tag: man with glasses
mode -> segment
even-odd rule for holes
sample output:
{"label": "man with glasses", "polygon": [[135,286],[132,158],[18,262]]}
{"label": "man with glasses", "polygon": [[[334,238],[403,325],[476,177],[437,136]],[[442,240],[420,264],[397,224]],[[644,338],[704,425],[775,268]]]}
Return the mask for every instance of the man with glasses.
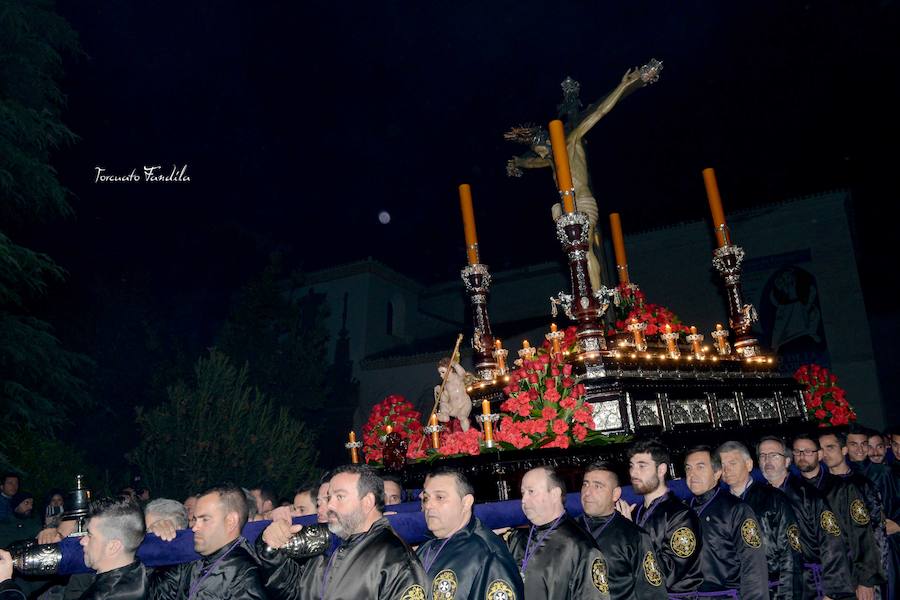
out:
{"label": "man with glasses", "polygon": [[716,451],[723,470],[722,479],[729,487],[731,493],[743,500],[751,507],[759,519],[766,553],[770,585],[772,600],[792,600],[800,596],[802,585],[802,557],[797,519],[789,499],[784,493],[764,483],[757,483],[752,477],[753,461],[749,450],[741,442],[729,441],[721,445]]}
{"label": "man with glasses", "polygon": [[785,493],[790,500],[798,520],[800,543],[804,561],[803,584],[803,599],[827,597],[834,600],[857,597],[851,585],[850,567],[842,532],[836,517],[819,491],[800,477],[789,473],[790,457],[782,440],[774,436],[767,436],[762,438],[757,446],[757,454],[763,474],[769,484]]}
{"label": "man with glasses", "polygon": [[[792,443],[794,461],[804,479],[823,493],[836,516],[849,548],[852,579],[858,600],[874,600],[876,588],[885,583],[881,551],[884,545],[876,542],[871,522],[880,519],[881,511],[872,516],[859,489],[851,480],[826,472],[819,464],[823,454],[818,441],[805,434],[796,437]],[[823,444],[830,442],[834,435],[824,435],[820,438]]]}

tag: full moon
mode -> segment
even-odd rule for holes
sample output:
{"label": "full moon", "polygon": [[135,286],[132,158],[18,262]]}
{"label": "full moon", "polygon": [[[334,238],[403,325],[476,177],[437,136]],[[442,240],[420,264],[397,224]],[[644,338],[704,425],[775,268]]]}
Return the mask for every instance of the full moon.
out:
{"label": "full moon", "polygon": [[391,222],[391,218],[390,214],[386,211],[381,211],[378,215],[378,219],[380,223],[385,225]]}

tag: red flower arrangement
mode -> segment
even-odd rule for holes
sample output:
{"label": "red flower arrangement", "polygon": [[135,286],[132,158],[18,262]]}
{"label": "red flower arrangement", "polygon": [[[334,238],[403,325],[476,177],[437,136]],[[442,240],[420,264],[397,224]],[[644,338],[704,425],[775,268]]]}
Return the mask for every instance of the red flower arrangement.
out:
{"label": "red flower arrangement", "polygon": [[837,385],[837,377],[826,369],[816,364],[807,364],[800,367],[794,374],[794,378],[808,388],[803,393],[806,407],[810,417],[818,421],[821,427],[845,425],[857,419],[857,415],[845,397],[845,391]]}
{"label": "red flower arrangement", "polygon": [[422,449],[422,430],[421,415],[402,395],[390,395],[372,409],[370,416],[362,431],[363,439],[363,451],[366,463],[380,463],[383,457],[383,443],[379,440],[387,433],[386,428],[389,424],[401,439],[409,440],[408,458]]}
{"label": "red flower arrangement", "polygon": [[614,325],[608,332],[610,336],[627,332],[627,327],[635,318],[639,322],[647,323],[647,327],[644,331],[645,336],[651,336],[664,333],[666,325],[670,325],[672,332],[690,333],[690,331],[672,311],[661,305],[646,302],[645,294],[635,286],[626,284],[619,284],[618,289],[621,300],[615,311],[617,318]]}
{"label": "red flower arrangement", "polygon": [[[571,354],[577,353],[577,338],[576,336],[577,326],[569,326],[564,331],[564,337],[560,343],[560,348],[563,353],[567,352]],[[545,338],[544,342],[538,352],[549,354],[552,350],[552,343]]]}
{"label": "red flower arrangement", "polygon": [[474,427],[470,427],[467,431],[443,432],[440,437],[440,445],[437,452],[441,456],[466,455],[479,455],[481,450],[481,445],[483,437],[481,431]]}
{"label": "red flower arrangement", "polygon": [[585,389],[583,384],[576,383],[572,375],[572,365],[564,363],[548,354],[542,354],[533,361],[525,361],[522,368],[511,372],[509,385],[503,389],[508,398],[501,406],[503,413],[494,439],[510,448],[567,448],[573,443],[584,443],[593,429],[592,409],[584,402]]}

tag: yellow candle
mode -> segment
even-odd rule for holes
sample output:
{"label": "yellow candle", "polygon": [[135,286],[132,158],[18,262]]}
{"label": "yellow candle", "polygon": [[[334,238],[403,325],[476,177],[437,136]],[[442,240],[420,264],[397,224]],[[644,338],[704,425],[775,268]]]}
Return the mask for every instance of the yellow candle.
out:
{"label": "yellow candle", "polygon": [[[718,345],[720,352],[724,354],[727,346],[727,336],[722,335],[720,336],[716,336]],[[722,324],[716,324],[716,332],[723,331],[723,327]]]}
{"label": "yellow candle", "polygon": [[[439,449],[440,445],[439,436],[439,432],[433,429],[431,436],[432,445],[433,449]],[[429,426],[437,428],[438,424],[438,420],[436,414],[432,413],[429,419]]]}
{"label": "yellow candle", "polygon": [[575,211],[573,186],[567,151],[564,127],[562,121],[558,120],[552,120],[549,125],[549,130],[552,149],[556,171],[557,182],[563,201],[563,208],[566,213],[571,213]]}
{"label": "yellow candle", "polygon": [[[358,451],[356,447],[350,447],[351,460],[352,464],[358,464],[359,461],[358,456]],[[355,432],[352,430],[349,434],[349,444],[356,444],[356,439]]]}
{"label": "yellow candle", "polygon": [[523,341],[522,345],[523,349],[529,349],[530,347],[528,340],[523,340]]}
{"label": "yellow candle", "polygon": [[706,168],[702,171],[713,222],[715,234],[720,247],[728,244],[728,241],[725,228],[726,224],[724,212],[714,170],[713,168]]}
{"label": "yellow candle", "polygon": [[392,433],[393,431],[393,429],[391,425],[386,425],[385,430],[386,435],[388,435]]}
{"label": "yellow candle", "polygon": [[[666,341],[667,345],[667,349],[670,355],[674,355],[677,354],[677,349],[676,344],[674,338],[667,338]],[[672,329],[670,324],[666,324],[665,329],[665,334],[672,334]]]}
{"label": "yellow candle", "polygon": [[[503,353],[499,353],[495,356],[498,362],[498,370],[502,372],[506,369],[505,358]],[[494,343],[495,350],[502,350],[502,344],[500,339],[496,339]]]}
{"label": "yellow candle", "polygon": [[[637,328],[634,328],[633,331],[634,343],[637,350],[644,346],[643,341],[643,331]],[[638,319],[633,317],[632,320],[632,324],[638,324]]]}
{"label": "yellow candle", "polygon": [[477,264],[479,261],[477,239],[471,190],[469,184],[461,184],[459,187],[459,196],[464,228],[465,241],[467,254],[468,264]]}
{"label": "yellow candle", "polygon": [[482,413],[485,418],[483,422],[483,426],[485,442],[493,442],[492,429],[492,423],[488,417],[491,413],[490,401],[486,399],[482,401]]}
{"label": "yellow candle", "polygon": [[614,251],[620,283],[625,284],[630,283],[627,267],[627,258],[624,243],[624,238],[621,226],[621,221],[619,213],[612,213],[609,215]]}
{"label": "yellow candle", "polygon": [[[692,350],[695,355],[698,356],[702,355],[702,349],[700,340],[695,338],[692,342]],[[691,335],[697,335],[697,330],[696,326],[691,326],[690,331]]]}
{"label": "yellow candle", "polygon": [[[552,352],[553,356],[559,356],[561,353],[561,349],[560,342],[558,337],[554,337],[552,340]],[[551,323],[551,333],[557,333],[557,327],[555,323]]]}

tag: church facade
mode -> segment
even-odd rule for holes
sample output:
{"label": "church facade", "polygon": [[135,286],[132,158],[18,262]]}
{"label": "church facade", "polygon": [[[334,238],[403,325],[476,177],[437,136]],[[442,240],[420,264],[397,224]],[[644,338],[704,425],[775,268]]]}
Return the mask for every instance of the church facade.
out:
{"label": "church facade", "polygon": [[[885,419],[870,330],[858,274],[848,211],[849,192],[835,191],[791,200],[728,215],[733,239],[746,250],[742,278],[745,302],[752,302],[760,315],[756,330],[763,348],[777,353],[782,372],[789,374],[802,364],[814,362],[832,369],[863,422],[879,426]],[[389,394],[402,394],[424,413],[431,409],[439,359],[449,355],[458,333],[464,333],[466,346],[471,338],[470,310],[461,279],[425,286],[371,259],[310,273],[302,293],[323,293],[331,308],[328,325],[333,355],[338,338],[343,338],[343,360],[352,363],[352,375],[359,383],[359,403],[354,416],[354,427],[360,428],[372,406]],[[687,325],[696,325],[708,338],[716,323],[727,324],[727,309],[721,281],[711,265],[713,242],[707,221],[694,221],[628,235],[626,241],[631,279],[645,292],[648,301],[669,307]],[[568,269],[561,260],[493,273],[489,309],[494,335],[502,340],[512,359],[524,339],[539,345],[552,319],[562,328],[567,325],[564,315],[551,319],[549,297],[569,289]],[[462,365],[470,368],[470,352],[463,351]]]}

